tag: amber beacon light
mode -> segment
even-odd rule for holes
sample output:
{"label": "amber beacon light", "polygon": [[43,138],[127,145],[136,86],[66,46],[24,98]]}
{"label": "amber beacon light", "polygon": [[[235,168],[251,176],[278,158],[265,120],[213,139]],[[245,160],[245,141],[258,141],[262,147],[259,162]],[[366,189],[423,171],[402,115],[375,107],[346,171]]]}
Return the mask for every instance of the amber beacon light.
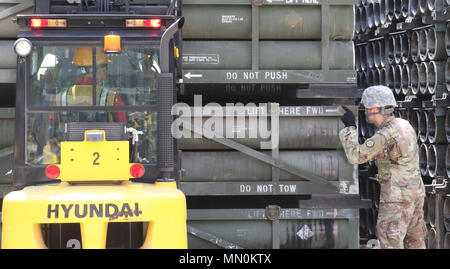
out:
{"label": "amber beacon light", "polygon": [[121,51],[121,45],[120,36],[112,34],[111,34],[104,37],[104,52],[107,53],[120,53]]}

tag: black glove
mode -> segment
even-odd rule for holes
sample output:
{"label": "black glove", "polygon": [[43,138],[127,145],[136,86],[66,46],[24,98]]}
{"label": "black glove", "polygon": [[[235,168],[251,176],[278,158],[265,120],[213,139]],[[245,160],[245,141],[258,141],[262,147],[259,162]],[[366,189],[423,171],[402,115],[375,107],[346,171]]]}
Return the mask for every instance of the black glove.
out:
{"label": "black glove", "polygon": [[342,122],[344,123],[345,127],[353,126],[356,127],[356,122],[355,117],[353,113],[350,109],[345,106],[342,106],[342,107],[346,112],[341,118]]}

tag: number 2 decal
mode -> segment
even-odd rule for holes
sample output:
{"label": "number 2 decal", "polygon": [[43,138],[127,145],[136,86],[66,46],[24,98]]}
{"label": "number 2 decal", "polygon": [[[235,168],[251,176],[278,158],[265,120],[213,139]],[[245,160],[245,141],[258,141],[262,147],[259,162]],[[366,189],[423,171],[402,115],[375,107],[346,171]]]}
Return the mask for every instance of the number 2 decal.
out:
{"label": "number 2 decal", "polygon": [[94,151],[93,156],[97,156],[96,157],[93,162],[93,165],[99,165],[101,164],[97,162],[100,156],[101,155],[97,152],[95,152]]}

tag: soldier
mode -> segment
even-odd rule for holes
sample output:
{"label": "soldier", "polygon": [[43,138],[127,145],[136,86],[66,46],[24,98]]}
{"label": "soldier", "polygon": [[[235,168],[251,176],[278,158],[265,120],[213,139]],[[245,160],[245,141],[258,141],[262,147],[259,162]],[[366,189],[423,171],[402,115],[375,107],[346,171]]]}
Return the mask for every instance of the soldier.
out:
{"label": "soldier", "polygon": [[425,191],[419,169],[419,160],[417,138],[416,134],[409,122],[391,115],[397,105],[391,89],[381,85],[367,88],[362,95],[362,103],[365,108],[367,121],[377,127],[376,133],[363,144],[359,144],[354,113],[347,108],[343,107],[346,111],[342,118],[345,128],[339,132],[339,136],[348,159],[351,164],[361,164],[374,159],[378,160],[378,180],[381,187],[379,212],[377,226],[378,237],[381,248],[425,248],[426,227],[423,218],[423,210]]}

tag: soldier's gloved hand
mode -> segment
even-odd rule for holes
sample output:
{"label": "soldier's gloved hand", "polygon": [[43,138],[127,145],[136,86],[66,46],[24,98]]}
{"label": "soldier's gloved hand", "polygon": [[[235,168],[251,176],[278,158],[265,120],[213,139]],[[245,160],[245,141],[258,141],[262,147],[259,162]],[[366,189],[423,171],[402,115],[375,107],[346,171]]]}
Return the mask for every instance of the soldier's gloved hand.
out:
{"label": "soldier's gloved hand", "polygon": [[342,107],[346,112],[341,118],[342,122],[344,123],[345,127],[353,126],[356,127],[356,121],[355,117],[353,113],[350,109],[345,106],[342,106]]}

